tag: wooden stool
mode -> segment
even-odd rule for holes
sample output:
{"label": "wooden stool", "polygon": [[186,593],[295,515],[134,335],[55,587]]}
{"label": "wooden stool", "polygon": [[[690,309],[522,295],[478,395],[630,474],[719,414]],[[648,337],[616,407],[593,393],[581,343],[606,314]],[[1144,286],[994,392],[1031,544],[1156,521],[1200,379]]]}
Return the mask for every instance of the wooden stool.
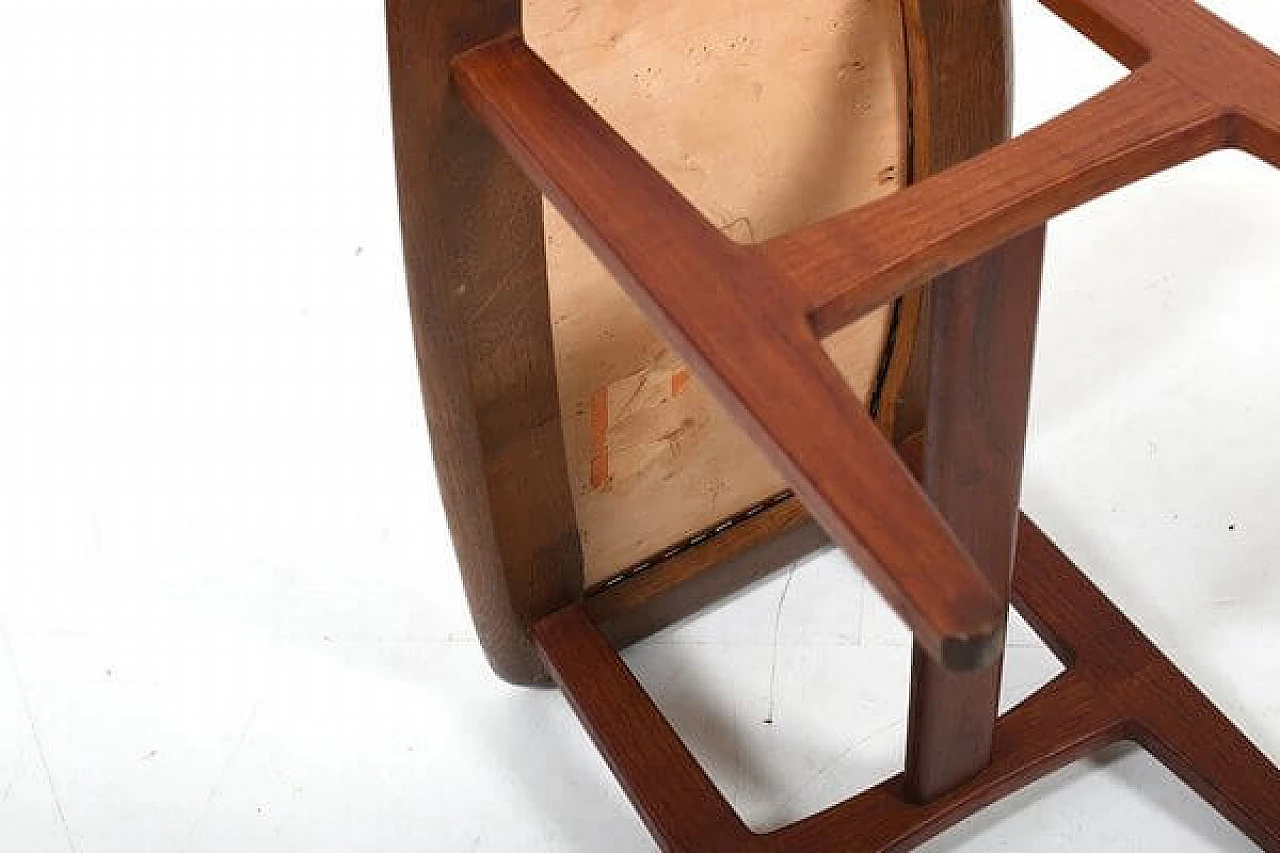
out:
{"label": "wooden stool", "polygon": [[[387,0],[403,230],[416,337],[438,473],[477,629],[494,668],[512,682],[558,682],[664,851],[897,851],[911,848],[1014,790],[1120,739],[1141,743],[1265,850],[1280,851],[1280,772],[1017,510],[1045,220],[1114,189],[1214,150],[1236,146],[1280,167],[1280,59],[1188,0],[1044,0],[1045,4],[1133,71],[1125,80],[1040,128],[1008,142],[1008,14],[1003,0],[875,0],[853,11],[830,0],[790,3],[722,3],[526,0],[523,29],[517,0]],[[735,815],[614,651],[817,546],[825,534],[851,555],[916,636],[906,772],[846,802],[774,833],[752,834]],[[1066,671],[1002,718],[996,705],[1010,600],[1062,660]]]}

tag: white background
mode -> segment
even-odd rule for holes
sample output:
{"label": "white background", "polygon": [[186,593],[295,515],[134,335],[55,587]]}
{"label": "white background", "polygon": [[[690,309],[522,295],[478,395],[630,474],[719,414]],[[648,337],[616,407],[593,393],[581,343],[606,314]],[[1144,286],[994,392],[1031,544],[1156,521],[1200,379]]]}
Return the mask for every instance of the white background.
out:
{"label": "white background", "polygon": [[[418,395],[399,253],[380,3],[289,0],[0,0],[0,851],[645,851],[652,845],[557,693],[508,688],[489,675],[470,628],[435,486]],[[1280,177],[1241,154],[1219,154],[1102,201],[1053,225],[1025,500],[1028,509],[1272,756],[1280,756],[1280,527],[1276,497],[1280,289],[1275,288]],[[908,654],[905,634],[840,556],[826,553],[626,655],[728,796],[755,828],[776,827],[845,797],[900,767]],[[929,850],[1245,851],[1253,848],[1143,754],[1119,749],[1055,776],[935,841]],[[1039,9],[1018,0],[1019,124],[1025,129],[1119,78],[1121,70]],[[1055,672],[1053,659],[1022,630],[1009,659],[1010,702]],[[1218,0],[1208,5],[1270,44],[1280,46],[1280,10],[1257,0]]]}

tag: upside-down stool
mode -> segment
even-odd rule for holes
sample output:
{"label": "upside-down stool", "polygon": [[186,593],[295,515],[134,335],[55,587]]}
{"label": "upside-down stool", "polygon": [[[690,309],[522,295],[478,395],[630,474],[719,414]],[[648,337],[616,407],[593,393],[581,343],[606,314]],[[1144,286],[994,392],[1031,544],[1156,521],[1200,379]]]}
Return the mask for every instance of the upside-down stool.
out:
{"label": "upside-down stool", "polygon": [[[664,851],[906,851],[1019,788],[1119,740],[1138,742],[1265,850],[1280,851],[1280,771],[1018,510],[1045,221],[1094,198],[1217,149],[1236,147],[1280,167],[1280,59],[1189,0],[1042,0],[1046,6],[1130,69],[1127,78],[1043,126],[1009,141],[1009,22],[1005,0],[798,0],[784,5],[764,0],[387,0],[401,216],[415,336],[438,474],[476,628],[495,671],[514,683],[557,682]],[[906,771],[851,800],[769,834],[752,833],[719,794],[615,651],[820,546],[828,537],[855,561],[915,636]],[[1005,715],[996,713],[1008,609],[1011,601],[1061,660],[1066,671]]]}

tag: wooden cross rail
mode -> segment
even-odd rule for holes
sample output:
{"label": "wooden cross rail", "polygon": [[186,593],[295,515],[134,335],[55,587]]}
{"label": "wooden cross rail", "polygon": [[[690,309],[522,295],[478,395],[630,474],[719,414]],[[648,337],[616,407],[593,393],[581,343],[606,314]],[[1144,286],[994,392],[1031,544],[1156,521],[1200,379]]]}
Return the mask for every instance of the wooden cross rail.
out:
{"label": "wooden cross rail", "polygon": [[1136,71],[1130,77],[1054,121],[895,195],[755,247],[735,244],[713,227],[514,34],[462,54],[455,62],[455,76],[471,106],[762,448],[826,530],[856,561],[930,654],[951,670],[979,669],[997,659],[1003,640],[1004,602],[903,467],[821,348],[819,339],[894,298],[1077,205],[1215,149],[1239,146],[1275,163],[1280,154],[1280,60],[1189,0],[1050,0],[1047,5]]}
{"label": "wooden cross rail", "polygon": [[800,295],[755,249],[735,244],[713,227],[514,34],[462,55],[455,63],[455,75],[473,109],[656,323],[722,403],[752,435],[822,525],[856,560],[887,600],[915,632],[924,647],[951,669],[979,669],[995,660],[1003,644],[1005,602],[970,559],[845,382],[810,327]]}
{"label": "wooden cross rail", "polygon": [[[1042,127],[969,158],[991,141],[989,121],[941,123],[954,145],[916,141],[917,184],[881,200],[754,246],[736,244],[714,227],[511,32],[454,58],[457,90],[512,158],[555,205],[779,470],[810,511],[913,630],[917,643],[906,773],[839,806],[766,836],[750,833],[707,779],[591,621],[588,605],[572,604],[533,625],[533,642],[665,851],[903,851],[1028,782],[1119,738],[1147,747],[1265,850],[1280,851],[1280,772],[1029,522],[1015,517],[1044,222],[1078,205],[1216,149],[1236,147],[1280,167],[1280,59],[1190,0],[1041,0],[1047,6],[1131,69],[1129,77]],[[825,354],[821,338],[934,278],[931,372],[922,490]],[[998,681],[1015,541],[1019,558],[1012,593],[1026,617],[1068,666],[1066,673],[997,722]],[[1006,7],[999,0],[950,5],[941,0],[918,5],[924,40],[972,49]],[[913,58],[913,86],[942,85],[943,68],[972,83],[1002,61],[925,51]],[[476,23],[489,38],[515,22],[509,3]]]}
{"label": "wooden cross rail", "polygon": [[1048,6],[1135,71],[1126,79],[1054,120],[901,193],[772,240],[764,249],[779,271],[801,292],[818,334],[828,334],[908,290],[1057,215],[1138,180],[1218,149],[1238,147],[1280,166],[1280,58],[1189,0],[1044,0]]}

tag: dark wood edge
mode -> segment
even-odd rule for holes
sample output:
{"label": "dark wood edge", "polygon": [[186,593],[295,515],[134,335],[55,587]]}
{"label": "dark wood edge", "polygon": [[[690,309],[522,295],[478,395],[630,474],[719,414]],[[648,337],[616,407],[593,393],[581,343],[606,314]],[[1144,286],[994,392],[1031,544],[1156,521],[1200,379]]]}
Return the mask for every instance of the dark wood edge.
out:
{"label": "dark wood edge", "polygon": [[[588,593],[582,606],[616,647],[627,646],[694,614],[717,601],[742,590],[822,548],[833,545],[828,536],[793,495],[718,536],[674,556]],[[922,462],[923,434],[919,432],[898,444],[904,460],[918,476]]]}
{"label": "dark wood edge", "polygon": [[692,615],[715,602],[750,585],[828,544],[829,540],[795,497],[789,497],[783,502],[748,519],[701,544],[629,576],[625,576],[585,597],[584,608],[616,647],[626,646]]}
{"label": "dark wood edge", "polygon": [[541,195],[464,106],[450,80],[450,57],[519,26],[518,0],[386,0],[390,76],[401,222],[412,322],[436,472],[476,631],[495,672],[511,682],[530,684],[545,680],[545,671],[526,633],[531,621],[577,598],[582,589],[582,563],[562,439],[545,274]]}
{"label": "dark wood edge", "polygon": [[895,306],[896,320],[891,348],[886,354],[886,359],[878,390],[874,415],[883,434],[891,441],[898,441],[922,428],[924,421],[914,418],[910,401],[913,391],[915,366],[923,356],[920,331],[924,321],[927,290],[921,289],[907,294],[900,298]]}

